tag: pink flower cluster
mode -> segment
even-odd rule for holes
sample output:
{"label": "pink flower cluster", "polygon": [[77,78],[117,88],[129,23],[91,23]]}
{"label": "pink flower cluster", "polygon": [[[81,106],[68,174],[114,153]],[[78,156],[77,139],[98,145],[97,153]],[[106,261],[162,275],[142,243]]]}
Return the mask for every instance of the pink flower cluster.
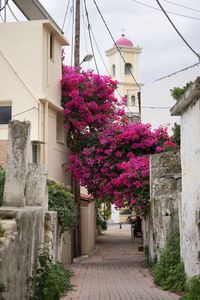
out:
{"label": "pink flower cluster", "polygon": [[162,148],[162,152],[170,147],[174,149],[176,146],[168,136],[166,128],[162,128],[152,131],[149,124],[134,123],[121,125],[117,123],[112,123],[101,131],[99,131],[93,146],[85,146],[82,150],[72,154],[70,158],[72,163],[71,170],[74,177],[80,181],[82,185],[86,187],[91,194],[95,197],[103,199],[110,199],[117,207],[121,207],[126,203],[131,203],[137,206],[144,207],[148,201],[149,195],[149,154],[158,153]]}
{"label": "pink flower cluster", "polygon": [[68,122],[76,133],[84,132],[86,130],[91,130],[102,127],[109,122],[115,120],[124,115],[124,111],[122,108],[122,104],[127,100],[122,99],[121,104],[114,95],[114,91],[117,87],[117,81],[113,81],[110,76],[102,76],[95,74],[90,70],[86,72],[83,71],[79,68],[65,66],[63,69],[63,76],[61,81],[62,91],[62,99],[61,101],[64,108],[64,114]]}
{"label": "pink flower cluster", "polygon": [[152,131],[150,124],[132,123],[127,123],[122,106],[127,99],[122,99],[120,103],[115,97],[114,92],[117,86],[117,82],[112,80],[110,77],[97,75],[90,71],[84,72],[79,68],[63,67],[63,77],[61,82],[62,88],[62,104],[64,109],[65,121],[65,126],[69,126],[72,141],[71,146],[72,153],[70,157],[72,175],[75,179],[80,180],[81,185],[85,186],[90,194],[99,199],[112,201],[118,208],[128,203],[143,209],[145,207],[149,197],[149,155],[155,153],[176,148],[176,144],[171,139],[168,135],[167,129],[161,127],[156,130]]}

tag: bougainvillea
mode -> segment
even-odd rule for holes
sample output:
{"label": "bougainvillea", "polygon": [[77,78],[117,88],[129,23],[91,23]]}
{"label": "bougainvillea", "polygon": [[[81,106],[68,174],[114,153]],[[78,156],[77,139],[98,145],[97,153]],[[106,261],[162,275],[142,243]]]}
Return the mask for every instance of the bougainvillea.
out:
{"label": "bougainvillea", "polygon": [[81,185],[85,186],[88,190],[96,199],[109,200],[118,207],[131,204],[142,210],[144,209],[149,198],[149,155],[167,150],[174,149],[176,146],[168,136],[167,129],[162,127],[153,131],[149,124],[133,123],[128,123],[121,108],[124,99],[120,102],[114,97],[114,91],[117,86],[117,82],[106,76],[95,75],[92,71],[83,72],[77,69],[65,67],[61,84],[63,93],[62,101],[66,123],[72,133],[73,143],[71,148],[72,152],[70,159],[71,164],[70,168],[73,176],[76,180],[80,180]]}
{"label": "bougainvillea", "polygon": [[117,120],[125,114],[122,106],[126,100],[126,98],[122,98],[120,103],[114,95],[114,91],[117,87],[117,81],[112,80],[110,76],[102,76],[93,73],[90,69],[86,73],[79,68],[73,68],[67,66],[63,68],[63,75],[61,83],[62,89],[62,104],[64,108],[64,114],[68,123],[72,126],[74,133],[82,133],[85,131],[97,129],[112,121]]}
{"label": "bougainvillea", "polygon": [[72,162],[71,169],[73,176],[80,181],[83,186],[87,187],[88,191],[96,198],[109,199],[118,207],[122,206],[126,203],[132,204],[141,208],[145,206],[149,197],[149,154],[151,154],[167,150],[174,149],[176,146],[168,136],[166,128],[160,128],[152,132],[150,125],[146,125],[139,123],[127,124],[121,125],[114,123],[100,131],[93,145],[85,146],[82,150],[72,154],[70,158]]}

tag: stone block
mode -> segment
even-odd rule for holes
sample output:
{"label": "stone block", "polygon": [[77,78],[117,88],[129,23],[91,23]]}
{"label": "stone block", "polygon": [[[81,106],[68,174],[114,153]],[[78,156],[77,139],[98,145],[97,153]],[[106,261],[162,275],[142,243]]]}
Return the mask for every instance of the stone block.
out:
{"label": "stone block", "polygon": [[43,208],[48,210],[48,197],[46,197],[46,193],[47,175],[47,171],[45,166],[41,166],[35,163],[30,163],[28,166],[28,171],[26,181],[26,205],[29,206],[42,206]]}
{"label": "stone block", "polygon": [[9,137],[8,144],[6,175],[3,204],[4,206],[19,207],[23,207],[25,204],[25,189],[27,170],[28,160],[30,141],[30,122],[11,121],[9,125],[9,129],[8,134]]}

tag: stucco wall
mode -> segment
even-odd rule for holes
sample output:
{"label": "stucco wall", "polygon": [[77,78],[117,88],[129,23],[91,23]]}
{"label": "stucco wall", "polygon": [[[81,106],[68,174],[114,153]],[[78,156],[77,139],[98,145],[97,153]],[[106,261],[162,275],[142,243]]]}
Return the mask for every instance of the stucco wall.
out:
{"label": "stucco wall", "polygon": [[147,224],[146,225],[146,241],[150,251],[149,256],[152,261],[155,257],[155,256],[159,256],[159,249],[163,248],[170,233],[175,231],[179,231],[179,205],[181,189],[181,174],[180,151],[172,151],[164,153],[152,155],[150,161],[150,210],[148,218],[146,220]]}
{"label": "stucco wall", "polygon": [[81,254],[89,254],[92,249],[94,248],[96,235],[96,217],[95,202],[93,201],[87,202],[89,201],[81,201]]}
{"label": "stucco wall", "polygon": [[200,274],[200,228],[199,224],[200,220],[200,150],[200,101],[199,100],[191,106],[188,107],[181,117],[181,149],[182,171],[182,181],[183,189],[182,193],[181,216],[180,225],[181,223],[181,249],[186,271],[189,277]]}

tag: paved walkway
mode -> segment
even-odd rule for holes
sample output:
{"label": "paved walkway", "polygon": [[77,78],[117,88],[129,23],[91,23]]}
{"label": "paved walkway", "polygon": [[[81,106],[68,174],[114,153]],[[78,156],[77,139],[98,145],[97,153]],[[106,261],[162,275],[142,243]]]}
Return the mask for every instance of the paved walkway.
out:
{"label": "paved walkway", "polygon": [[154,285],[151,277],[144,264],[144,256],[142,252],[138,252],[138,246],[133,243],[130,237],[130,225],[126,224],[122,229],[115,225],[111,225],[106,233],[100,237],[95,249],[88,258],[72,264],[72,269],[75,273],[75,275],[72,279],[72,283],[74,284],[74,290],[70,291],[67,296],[62,299],[65,300],[118,300],[167,300],[180,299],[177,295],[163,291]]}

